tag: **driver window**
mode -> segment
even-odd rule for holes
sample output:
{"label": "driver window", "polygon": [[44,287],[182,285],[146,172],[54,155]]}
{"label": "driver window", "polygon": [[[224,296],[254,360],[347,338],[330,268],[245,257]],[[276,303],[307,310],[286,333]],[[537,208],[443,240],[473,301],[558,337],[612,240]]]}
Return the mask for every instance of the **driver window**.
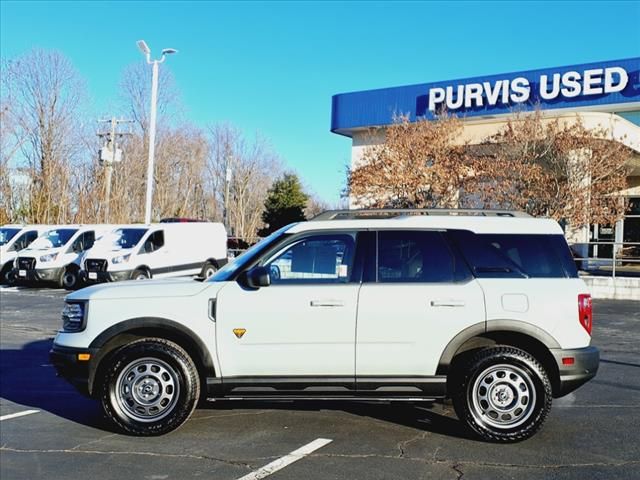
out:
{"label": "driver window", "polygon": [[143,249],[144,253],[149,253],[157,250],[164,245],[164,235],[162,230],[155,232],[149,236],[145,242]]}
{"label": "driver window", "polygon": [[354,247],[355,243],[353,235],[327,235],[308,237],[287,247],[265,265],[269,268],[272,285],[285,284],[347,283],[352,273]]}
{"label": "driver window", "polygon": [[87,250],[92,247],[95,241],[95,232],[93,231],[89,231],[84,234],[83,245],[83,250]]}
{"label": "driver window", "polygon": [[20,236],[13,244],[8,251],[18,251],[23,249],[29,246],[38,236],[36,231],[29,231]]}
{"label": "driver window", "polygon": [[70,249],[72,251],[70,252],[78,253],[83,251],[83,244],[84,234],[80,234],[77,238],[73,243]]}

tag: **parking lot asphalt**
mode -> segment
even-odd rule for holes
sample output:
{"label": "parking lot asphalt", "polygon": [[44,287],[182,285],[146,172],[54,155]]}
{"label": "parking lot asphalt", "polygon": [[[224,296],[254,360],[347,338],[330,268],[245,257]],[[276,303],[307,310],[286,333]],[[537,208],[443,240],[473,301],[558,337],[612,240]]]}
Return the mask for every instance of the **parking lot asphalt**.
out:
{"label": "parking lot asphalt", "polygon": [[469,437],[459,424],[449,404],[384,404],[333,402],[217,402],[203,406],[181,429],[162,437],[138,438],[115,433],[103,418],[98,403],[82,397],[64,381],[56,377],[47,357],[52,338],[60,324],[60,313],[65,292],[59,290],[0,288],[0,479],[106,479],[117,478],[157,480],[195,478],[225,480],[266,478],[270,480],[297,479],[538,479],[640,479],[640,301],[594,301],[595,326],[592,343],[601,349],[601,367],[596,379],[564,398],[555,400],[551,413],[542,431],[528,441],[510,445],[487,444]]}

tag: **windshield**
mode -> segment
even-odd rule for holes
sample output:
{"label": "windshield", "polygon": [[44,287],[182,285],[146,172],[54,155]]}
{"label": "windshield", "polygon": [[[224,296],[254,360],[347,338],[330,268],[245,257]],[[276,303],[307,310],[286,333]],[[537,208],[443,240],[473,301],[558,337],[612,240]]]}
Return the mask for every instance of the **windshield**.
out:
{"label": "windshield", "polygon": [[254,259],[256,255],[265,250],[272,244],[282,237],[285,233],[292,225],[287,225],[261,240],[236,258],[231,262],[227,264],[208,280],[213,282],[220,281],[226,281],[233,276],[236,272],[242,268],[248,263]]}
{"label": "windshield", "polygon": [[19,228],[0,228],[0,246],[2,246],[8,243],[15,235],[19,233],[21,229]]}
{"label": "windshield", "polygon": [[63,229],[59,229],[51,230],[45,233],[38,238],[30,245],[29,249],[44,249],[62,247],[71,239],[78,230],[79,229],[73,229],[65,228]]}
{"label": "windshield", "polygon": [[98,240],[99,243],[115,249],[129,249],[136,246],[148,229],[144,228],[121,228],[107,234],[102,237]]}

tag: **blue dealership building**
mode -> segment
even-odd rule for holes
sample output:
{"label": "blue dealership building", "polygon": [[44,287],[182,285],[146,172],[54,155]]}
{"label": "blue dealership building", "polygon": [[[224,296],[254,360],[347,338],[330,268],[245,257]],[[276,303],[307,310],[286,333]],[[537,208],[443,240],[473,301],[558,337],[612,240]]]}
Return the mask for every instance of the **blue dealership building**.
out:
{"label": "blue dealership building", "polygon": [[[385,127],[391,125],[397,115],[407,116],[411,121],[434,118],[443,110],[462,119],[464,126],[460,141],[473,145],[500,131],[516,112],[542,110],[544,118],[560,118],[566,123],[579,120],[588,128],[604,128],[608,133],[608,141],[624,143],[630,149],[628,189],[622,192],[611,192],[629,199],[631,207],[625,218],[613,225],[592,225],[573,232],[573,242],[603,241],[640,242],[640,57],[468,78],[337,94],[332,98],[331,131],[350,138],[352,142],[351,166],[357,166],[367,146],[383,142]],[[350,199],[353,206],[356,199]]]}

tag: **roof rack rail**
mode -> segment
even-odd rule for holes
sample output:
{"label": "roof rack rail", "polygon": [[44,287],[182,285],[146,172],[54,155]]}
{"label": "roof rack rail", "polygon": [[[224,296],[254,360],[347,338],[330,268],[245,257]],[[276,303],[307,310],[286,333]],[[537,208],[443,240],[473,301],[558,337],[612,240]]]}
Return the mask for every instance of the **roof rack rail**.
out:
{"label": "roof rack rail", "polygon": [[379,209],[363,209],[341,210],[331,210],[323,212],[312,218],[311,221],[339,220],[366,219],[381,219],[412,216],[483,216],[506,217],[532,217],[528,213],[518,211],[491,209],[449,209],[443,208],[425,209],[413,208],[406,209],[383,208]]}

